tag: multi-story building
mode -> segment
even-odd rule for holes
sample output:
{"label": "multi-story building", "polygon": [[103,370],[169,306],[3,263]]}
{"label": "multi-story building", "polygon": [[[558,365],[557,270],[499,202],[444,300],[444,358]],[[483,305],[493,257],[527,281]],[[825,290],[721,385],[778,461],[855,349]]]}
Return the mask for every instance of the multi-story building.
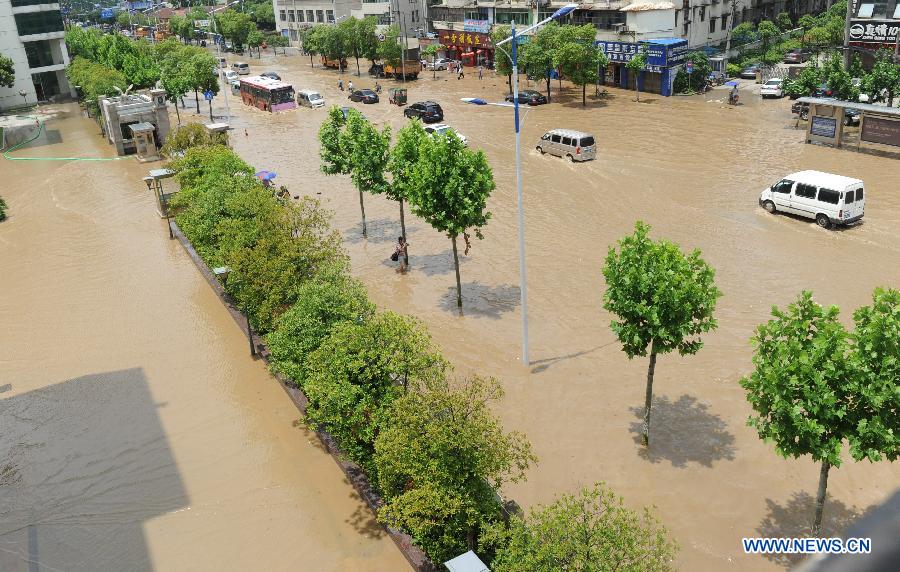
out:
{"label": "multi-story building", "polygon": [[64,40],[64,28],[59,3],[51,3],[46,0],[0,0],[0,53],[12,59],[15,71],[15,84],[10,88],[0,87],[0,109],[40,101],[45,101],[57,95],[70,95],[72,91],[65,74],[69,59]]}
{"label": "multi-story building", "polygon": [[426,30],[425,12],[426,8],[424,0],[273,0],[276,27],[281,34],[287,36],[295,46],[299,36],[299,30],[317,24],[338,23],[351,16],[358,18],[369,17],[376,17],[379,28],[383,29],[392,24],[400,25],[402,35],[415,38]]}

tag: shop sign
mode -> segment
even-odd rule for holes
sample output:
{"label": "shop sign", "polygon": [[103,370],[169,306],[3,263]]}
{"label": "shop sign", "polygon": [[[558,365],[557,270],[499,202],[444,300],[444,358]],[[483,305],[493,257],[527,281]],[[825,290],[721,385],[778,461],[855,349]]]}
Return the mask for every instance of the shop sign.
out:
{"label": "shop sign", "polygon": [[492,48],[489,34],[464,32],[459,32],[446,30],[439,32],[440,43],[445,46],[453,46],[461,48]]}
{"label": "shop sign", "polygon": [[655,49],[659,53],[664,54],[665,46],[659,46],[639,44],[623,42],[609,42],[599,41],[594,44],[601,49],[611,63],[627,63],[637,54],[641,48],[645,48],[648,55],[648,63],[645,67],[645,71],[653,73],[661,73],[665,67],[664,58],[661,64],[658,58],[652,59],[650,55]]}
{"label": "shop sign", "polygon": [[490,32],[491,24],[489,20],[484,20],[464,19],[464,32],[473,32],[482,33],[486,34]]}
{"label": "shop sign", "polygon": [[863,124],[860,136],[861,141],[896,146],[900,146],[900,120],[866,115],[863,118]]}
{"label": "shop sign", "polygon": [[900,25],[897,21],[874,21],[870,19],[859,20],[853,19],[851,22],[849,33],[849,38],[851,42],[875,43],[895,43]]}

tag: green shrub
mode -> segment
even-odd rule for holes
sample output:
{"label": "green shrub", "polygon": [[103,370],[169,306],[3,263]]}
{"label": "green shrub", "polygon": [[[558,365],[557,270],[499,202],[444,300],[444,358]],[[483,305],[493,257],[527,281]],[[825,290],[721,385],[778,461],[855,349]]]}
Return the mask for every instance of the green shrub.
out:
{"label": "green shrub", "polygon": [[316,350],[328,336],[335,325],[344,322],[363,322],[371,317],[374,312],[374,305],[369,301],[364,286],[357,281],[341,274],[323,276],[300,285],[297,289],[297,300],[287,311],[277,319],[275,329],[267,337],[275,371],[283,374],[302,387],[306,378],[307,359],[310,353]]}
{"label": "green shrub", "polygon": [[727,66],[726,72],[729,77],[737,77],[740,73],[741,69],[742,69],[740,65],[733,63],[729,63]]}
{"label": "green shrub", "polygon": [[7,209],[7,204],[4,199],[0,196],[0,221],[4,221],[7,217],[6,213]]}

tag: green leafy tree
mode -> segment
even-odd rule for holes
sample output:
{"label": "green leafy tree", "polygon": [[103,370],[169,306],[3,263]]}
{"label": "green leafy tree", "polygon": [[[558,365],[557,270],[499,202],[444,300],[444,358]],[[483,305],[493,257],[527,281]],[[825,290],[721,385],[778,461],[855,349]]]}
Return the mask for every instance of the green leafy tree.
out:
{"label": "green leafy tree", "polygon": [[303,50],[309,55],[311,67],[314,67],[314,56],[323,53],[323,35],[326,31],[326,25],[316,25],[301,31],[300,37]]}
{"label": "green leafy tree", "polygon": [[6,202],[5,201],[1,196],[0,199],[0,222],[6,220],[7,216],[7,211],[8,207]]}
{"label": "green leafy tree", "polygon": [[618,241],[619,249],[609,248],[603,271],[608,287],[604,295],[604,308],[618,317],[610,325],[629,359],[650,355],[647,377],[642,441],[645,446],[649,445],[650,416],[652,401],[652,390],[657,355],[677,350],[680,355],[693,355],[702,348],[701,334],[714,329],[717,325],[713,315],[717,299],[722,295],[714,283],[714,271],[700,256],[700,250],[695,250],[689,255],[684,255],[676,245],[664,239],[653,241],[649,236],[650,227],[638,220],[633,234]]}
{"label": "green leafy tree", "polygon": [[388,27],[383,33],[385,39],[379,42],[377,50],[377,57],[382,60],[385,64],[396,67],[400,66],[403,60],[403,49],[401,43],[400,27],[395,24]]}
{"label": "green leafy tree", "polygon": [[813,64],[803,68],[798,76],[794,79],[785,81],[784,92],[794,97],[811,96],[822,82],[822,69]]}
{"label": "green leafy tree", "polygon": [[777,16],[774,23],[780,31],[788,31],[792,29],[794,25],[789,14],[785,12],[780,12]]}
{"label": "green leafy tree", "polygon": [[250,15],[257,27],[267,30],[275,30],[275,17],[273,5],[271,2],[262,2],[260,3],[253,4],[249,10]]}
{"label": "green leafy tree", "polygon": [[434,229],[447,234],[452,241],[457,289],[457,306],[462,307],[461,286],[457,245],[457,237],[462,233],[468,244],[467,229],[473,229],[477,238],[482,239],[481,228],[486,225],[492,214],[487,210],[487,200],[495,186],[492,171],[483,152],[468,150],[460,139],[452,135],[445,137],[427,137],[422,139],[418,160],[412,170],[410,180],[412,185],[409,197],[413,212],[431,225]]}
{"label": "green leafy tree", "polygon": [[[419,159],[420,146],[427,135],[420,121],[414,119],[398,131],[396,142],[390,153],[388,169],[393,177],[387,191],[388,196],[399,203],[401,227],[401,235],[406,239],[404,204],[412,194],[415,182],[413,178],[413,170]],[[405,262],[409,266],[408,250]]]}
{"label": "green leafy tree", "polygon": [[99,108],[98,97],[103,96],[113,96],[126,89],[127,85],[125,77],[119,72],[101,64],[93,62],[81,57],[75,57],[66,72],[71,84],[80,87],[84,102],[90,114],[99,118]]}
{"label": "green leafy tree", "polygon": [[777,38],[779,36],[780,32],[779,28],[772,21],[764,20],[757,25],[757,33],[761,42],[761,50],[766,53],[773,38]]}
{"label": "green leafy tree", "polygon": [[641,47],[641,51],[633,56],[631,60],[626,63],[625,67],[632,73],[636,95],[636,101],[640,102],[640,80],[647,64],[647,57],[645,48]]}
{"label": "green leafy tree", "polygon": [[220,32],[223,36],[231,40],[234,47],[239,48],[246,44],[249,33],[256,27],[251,18],[248,14],[238,12],[229,8],[216,16],[217,25]]}
{"label": "green leafy tree", "polygon": [[257,57],[260,58],[261,56],[260,47],[265,40],[265,38],[262,33],[254,27],[255,28],[251,29],[247,36],[247,45],[251,50],[251,54],[254,47],[257,51]]}
{"label": "green leafy tree", "polygon": [[825,28],[820,26],[816,26],[804,34],[803,39],[805,44],[810,46],[810,47],[815,54],[820,53],[822,49],[828,45],[831,39],[829,31]]}
{"label": "green leafy tree", "polygon": [[8,88],[14,87],[15,79],[15,68],[12,60],[6,56],[0,55],[0,86]]}
{"label": "green leafy tree", "polygon": [[824,80],[837,99],[856,102],[859,97],[859,88],[853,84],[851,75],[844,67],[842,57],[834,52],[824,65],[822,71]]}
{"label": "green leafy tree", "polygon": [[561,570],[576,572],[663,572],[676,570],[674,559],[678,549],[664,527],[648,508],[639,513],[625,507],[622,498],[602,483],[597,483],[592,487],[583,489],[575,495],[564,495],[548,506],[539,506],[531,510],[528,516],[513,515],[508,524],[494,523],[482,537],[483,551],[497,551],[490,568],[495,572],[554,572]]}
{"label": "green leafy tree", "polygon": [[199,123],[189,123],[179,127],[167,136],[166,141],[161,150],[166,157],[173,158],[180,158],[189,148],[212,145],[227,145],[227,134],[219,133],[211,135],[203,124]]}
{"label": "green leafy tree", "polygon": [[849,68],[847,70],[851,78],[859,78],[861,79],[865,77],[865,71],[863,68],[861,60],[859,54],[855,53],[851,59]]}
{"label": "green leafy tree", "polygon": [[300,285],[296,302],[277,320],[275,329],[267,338],[273,361],[273,368],[301,386],[305,386],[310,354],[316,350],[328,336],[335,325],[344,322],[363,323],[372,317],[375,307],[368,299],[364,286],[359,282],[340,273],[325,273],[319,278]]}
{"label": "green leafy tree", "polygon": [[739,46],[756,40],[757,34],[752,23],[746,21],[733,27],[732,32],[732,37],[736,45]]}
{"label": "green leafy tree", "polygon": [[596,29],[593,24],[587,24],[580,26],[560,26],[559,43],[553,55],[553,62],[572,83],[582,87],[582,105],[586,106],[586,85],[596,83],[599,78],[598,72],[600,67],[608,65],[608,60],[605,55],[594,43]]}
{"label": "green leafy tree", "polygon": [[838,320],[838,308],[833,306],[826,309],[814,302],[810,292],[804,291],[786,310],[772,309],[773,319],[758,327],[752,341],[756,349],[753,360],[755,370],[740,382],[755,413],[748,422],[765,441],[773,443],[777,452],[784,457],[810,456],[821,465],[813,532],[818,536],[824,506],[828,475],[831,466],[840,466],[842,443],[852,432],[851,400],[852,374],[848,357],[849,349],[847,332]]}
{"label": "green leafy tree", "polygon": [[390,186],[385,176],[390,156],[390,148],[391,134],[390,127],[386,125],[381,133],[359,113],[354,110],[349,111],[345,129],[341,136],[349,143],[344,147],[350,150],[349,157],[350,173],[352,181],[358,190],[361,210],[363,236],[367,237],[363,192],[367,191],[373,194],[390,194]]}
{"label": "green leafy tree", "polygon": [[188,47],[185,54],[180,57],[188,57],[184,70],[191,87],[195,92],[195,98],[197,113],[200,114],[199,99],[199,92],[211,91],[216,95],[219,90],[219,83],[217,73],[217,66],[215,57],[207,51],[201,48],[193,47]]}
{"label": "green leafy tree", "polygon": [[501,518],[502,508],[497,492],[505,482],[517,482],[523,479],[526,469],[536,461],[526,437],[518,432],[505,433],[489,404],[502,398],[503,392],[499,383],[492,379],[471,378],[462,384],[451,384],[442,376],[428,382],[418,391],[411,391],[395,399],[375,440],[374,463],[385,502],[377,514],[380,521],[408,533],[434,562],[441,562],[477,546],[479,531]]}
{"label": "green leafy tree", "polygon": [[338,24],[343,30],[348,42],[349,53],[353,55],[356,61],[357,71],[359,77],[361,73],[359,63],[360,56],[373,60],[377,53],[378,41],[376,34],[376,30],[377,20],[373,17],[367,17],[362,19],[358,19],[351,17]]}
{"label": "green leafy tree", "polygon": [[798,19],[798,24],[805,32],[810,30],[816,26],[816,21],[815,17],[810,14],[804,14]]}
{"label": "green leafy tree", "polygon": [[701,88],[706,82],[712,69],[707,55],[701,51],[694,51],[689,53],[685,56],[685,60],[693,64],[693,70],[691,74],[687,74],[684,70],[679,70],[673,84],[673,90],[677,93],[692,93],[697,89]]}
{"label": "green leafy tree", "polygon": [[347,30],[339,26],[331,25],[326,25],[319,33],[317,40],[319,43],[319,51],[328,58],[334,59],[339,62],[339,71],[343,73],[344,60],[350,52],[350,39],[347,34]]}
{"label": "green leafy tree", "polygon": [[181,99],[183,107],[183,97],[192,88],[190,79],[180,59],[176,57],[174,58],[166,58],[161,63],[160,78],[163,88],[166,92],[166,99],[171,102],[175,108],[178,122],[181,126],[180,110],[179,112],[177,102]]}
{"label": "green leafy tree", "polygon": [[850,338],[851,344],[850,362],[855,374],[852,378],[848,392],[854,401],[850,416],[850,425],[854,428],[848,439],[851,454],[856,461],[864,459],[874,462],[884,459],[895,461],[900,455],[900,353],[900,290],[876,288],[873,294],[872,305],[859,308],[854,314],[855,328]]}
{"label": "green leafy tree", "polygon": [[[519,46],[519,64],[525,68],[533,72],[540,70],[545,83],[548,102],[550,101],[551,73],[554,69],[557,58],[557,51],[560,46],[563,34],[563,28],[571,28],[566,26],[561,26],[554,21],[540,28],[528,42]],[[576,57],[581,51],[576,48],[569,53]],[[507,28],[506,38],[511,34]],[[572,34],[567,34],[571,40]],[[510,82],[510,92],[512,92],[512,87]]]}
{"label": "green leafy tree", "polygon": [[862,87],[869,97],[869,101],[873,102],[884,99],[888,102],[888,106],[893,107],[894,96],[900,91],[900,65],[892,63],[890,50],[880,50],[876,56],[876,60],[870,73],[863,78]]}
{"label": "green leafy tree", "polygon": [[[288,38],[282,35],[278,34],[271,34],[266,37],[266,43],[273,48],[273,54],[277,54],[277,47],[286,48],[291,44]],[[283,54],[286,55],[287,51],[283,49]]]}
{"label": "green leafy tree", "polygon": [[351,460],[362,467],[373,483],[377,483],[377,473],[373,460],[375,438],[387,415],[385,409],[394,399],[411,389],[415,390],[422,382],[443,376],[449,365],[441,356],[423,324],[414,318],[385,311],[363,322],[345,321],[336,324],[318,348],[307,356],[304,390],[309,400],[307,419],[313,426],[327,430],[337,442],[341,451]]}
{"label": "green leafy tree", "polygon": [[[509,89],[512,93],[511,75],[512,73],[512,62],[503,50],[507,48],[498,48],[494,63],[496,72],[502,75],[506,75],[508,79]],[[490,36],[493,45],[497,45],[501,41],[505,40],[511,36],[511,29],[509,25],[494,25],[492,28]],[[520,64],[525,60],[520,58]]]}
{"label": "green leafy tree", "polygon": [[[440,46],[437,44],[430,44],[420,48],[420,53],[423,57],[427,58],[434,64],[436,56],[440,49]],[[436,73],[437,69],[433,66],[433,79],[436,79]]]}

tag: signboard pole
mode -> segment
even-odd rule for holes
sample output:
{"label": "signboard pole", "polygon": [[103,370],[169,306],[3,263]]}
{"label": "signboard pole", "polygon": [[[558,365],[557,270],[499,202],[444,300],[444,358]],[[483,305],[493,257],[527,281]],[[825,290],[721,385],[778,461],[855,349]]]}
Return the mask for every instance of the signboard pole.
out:
{"label": "signboard pole", "polygon": [[849,44],[850,36],[850,31],[852,12],[856,2],[852,2],[848,0],[847,3],[847,7],[845,17],[844,37],[843,50],[843,63],[845,69],[849,69],[850,63],[850,48]]}

